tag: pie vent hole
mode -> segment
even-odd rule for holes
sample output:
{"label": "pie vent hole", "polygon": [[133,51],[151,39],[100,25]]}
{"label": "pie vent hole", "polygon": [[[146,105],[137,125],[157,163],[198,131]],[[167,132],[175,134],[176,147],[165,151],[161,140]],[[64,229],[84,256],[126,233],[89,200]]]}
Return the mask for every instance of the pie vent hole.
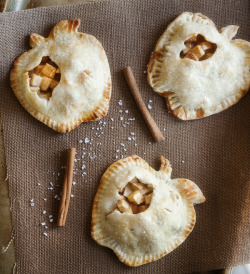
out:
{"label": "pie vent hole", "polygon": [[125,187],[122,188],[119,192],[119,193],[121,197],[117,202],[116,207],[121,213],[125,213],[137,214],[145,211],[150,205],[153,193],[153,187],[150,185],[148,185],[141,183],[135,176],[132,180],[127,183]]}
{"label": "pie vent hole", "polygon": [[60,69],[59,68],[48,56],[44,56],[38,66],[28,72],[29,78],[29,83],[31,92],[36,92],[40,98],[45,98],[45,99],[49,100],[52,95],[53,89],[59,84],[61,77]]}
{"label": "pie vent hole", "polygon": [[203,35],[198,34],[197,36],[193,36],[184,42],[186,48],[180,52],[180,58],[187,58],[191,59],[195,61],[202,61],[212,57],[217,48],[217,45],[206,40]]}

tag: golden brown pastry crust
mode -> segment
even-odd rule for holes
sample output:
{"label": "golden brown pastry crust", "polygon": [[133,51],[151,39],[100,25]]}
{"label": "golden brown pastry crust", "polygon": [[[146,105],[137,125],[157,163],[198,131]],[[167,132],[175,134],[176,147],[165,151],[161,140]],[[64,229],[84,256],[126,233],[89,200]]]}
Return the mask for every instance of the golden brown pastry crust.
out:
{"label": "golden brown pastry crust", "polygon": [[[63,133],[69,132],[83,122],[99,120],[107,114],[111,95],[111,76],[108,61],[104,50],[101,44],[96,38],[88,34],[78,32],[77,30],[80,24],[80,18],[73,20],[65,20],[58,23],[52,30],[48,38],[32,33],[30,36],[30,45],[32,49],[24,53],[18,58],[14,62],[11,72],[10,79],[11,86],[17,98],[25,109],[34,117],[48,126],[57,131]],[[48,56],[59,67],[61,74],[61,78],[59,84],[53,89],[52,96],[48,99],[39,97],[37,93],[31,90],[29,77],[28,73],[38,66],[44,56]]]}
{"label": "golden brown pastry crust", "polygon": [[[137,156],[131,156],[120,160],[111,165],[103,175],[94,200],[92,214],[91,235],[94,240],[101,245],[111,248],[122,262],[130,266],[137,266],[154,261],[159,259],[173,250],[184,241],[192,230],[195,224],[195,218],[194,204],[205,202],[205,197],[195,183],[186,179],[170,179],[172,169],[168,160],[161,156],[161,166],[158,172],[151,168],[144,160]],[[153,188],[153,193],[151,202],[148,208],[143,212],[135,214],[129,211],[123,213],[116,209],[116,204],[121,196],[120,190],[136,176],[140,182]]]}
{"label": "golden brown pastry crust", "polygon": [[[202,14],[196,13],[184,12],[171,23],[158,41],[149,63],[147,71],[148,75],[148,82],[155,92],[166,98],[166,102],[169,112],[178,118],[184,120],[189,120],[202,118],[222,111],[236,103],[246,94],[250,86],[250,43],[241,39],[231,40],[237,33],[238,26],[227,26],[218,31],[212,21]],[[180,53],[185,49],[185,41],[196,35],[200,35],[205,36],[206,40],[217,45],[216,51],[206,60],[200,61],[180,57]]]}

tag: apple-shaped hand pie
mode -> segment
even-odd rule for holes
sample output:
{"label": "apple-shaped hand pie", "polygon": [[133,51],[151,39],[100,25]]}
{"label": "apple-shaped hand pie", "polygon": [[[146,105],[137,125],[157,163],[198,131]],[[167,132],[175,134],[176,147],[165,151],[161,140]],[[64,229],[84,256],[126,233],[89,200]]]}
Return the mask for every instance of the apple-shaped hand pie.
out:
{"label": "apple-shaped hand pie", "polygon": [[132,156],[127,158],[120,160],[111,165],[104,174],[102,178],[94,200],[92,215],[92,226],[91,233],[94,240],[101,245],[111,248],[122,262],[130,266],[137,266],[157,260],[173,250],[185,240],[194,227],[196,218],[195,215],[194,204],[205,202],[205,197],[195,183],[186,179],[170,179],[171,167],[168,160],[161,156],[161,166],[159,172],[152,169],[144,160],[137,156]]}
{"label": "apple-shaped hand pie", "polygon": [[106,115],[108,111],[111,92],[111,76],[108,61],[104,49],[98,40],[94,37],[85,33],[79,33],[77,30],[80,24],[80,19],[73,20],[64,20],[55,25],[47,39],[33,32],[30,36],[30,45],[32,49],[24,53],[16,59],[12,68],[10,78],[11,86],[17,98],[25,109],[34,117],[48,126],[57,131],[63,133],[71,131],[81,123],[100,119]]}
{"label": "apple-shaped hand pie", "polygon": [[148,82],[155,92],[166,98],[166,102],[169,112],[178,118],[184,120],[189,120],[202,118],[222,111],[236,103],[246,94],[250,86],[250,43],[241,39],[230,40],[237,34],[238,26],[231,25],[218,30],[212,21],[202,14],[196,13],[184,12],[171,23],[160,38],[152,55],[147,69],[148,75]]}

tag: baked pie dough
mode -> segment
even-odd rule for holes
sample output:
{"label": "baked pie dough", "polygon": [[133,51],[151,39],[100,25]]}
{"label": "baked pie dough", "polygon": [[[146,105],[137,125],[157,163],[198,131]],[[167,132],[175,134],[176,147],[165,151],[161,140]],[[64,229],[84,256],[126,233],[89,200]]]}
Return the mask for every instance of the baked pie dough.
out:
{"label": "baked pie dough", "polygon": [[212,21],[202,14],[196,13],[184,12],[171,23],[160,38],[152,55],[147,69],[148,75],[148,82],[155,92],[166,98],[167,108],[176,117],[183,120],[189,120],[202,118],[222,111],[236,103],[246,94],[250,86],[250,43],[241,39],[230,40],[237,34],[238,26],[231,25],[218,30]]}
{"label": "baked pie dough", "polygon": [[161,156],[161,166],[159,172],[152,169],[144,160],[137,156],[132,156],[127,158],[120,160],[111,165],[104,174],[102,178],[94,200],[92,215],[92,226],[91,233],[94,240],[101,245],[111,248],[122,262],[130,266],[137,266],[157,260],[173,250],[185,240],[194,227],[196,218],[193,204],[198,204],[204,202],[205,198],[196,184],[189,180],[185,179],[170,179],[172,169],[168,160]]}
{"label": "baked pie dough", "polygon": [[94,37],[88,34],[78,32],[77,30],[80,24],[80,19],[73,20],[65,20],[58,23],[52,30],[48,38],[32,33],[30,36],[30,45],[32,49],[22,54],[15,62],[11,71],[10,80],[12,88],[16,96],[24,108],[34,117],[56,131],[64,133],[72,130],[83,122],[94,121],[100,119],[106,115],[108,111],[111,92],[111,76],[108,61],[104,49],[98,40]]}

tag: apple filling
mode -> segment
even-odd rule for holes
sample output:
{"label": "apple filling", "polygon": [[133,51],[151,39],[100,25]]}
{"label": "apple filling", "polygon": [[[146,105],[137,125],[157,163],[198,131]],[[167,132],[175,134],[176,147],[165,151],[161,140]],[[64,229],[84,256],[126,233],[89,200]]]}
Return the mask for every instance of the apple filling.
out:
{"label": "apple filling", "polygon": [[32,70],[28,72],[29,78],[30,90],[33,92],[37,92],[40,97],[48,100],[52,96],[52,92],[55,87],[59,84],[61,75],[59,67],[47,56],[43,57],[41,63],[36,67]]}
{"label": "apple filling", "polygon": [[120,198],[117,202],[117,207],[120,212],[123,213],[125,212],[135,214],[143,212],[148,208],[151,202],[152,197],[153,193],[153,189],[152,186],[141,183],[136,177],[128,183],[127,184],[119,193],[121,196],[121,200]]}
{"label": "apple filling", "polygon": [[199,34],[200,35],[194,36],[192,37],[184,42],[184,43],[186,47],[185,49],[181,51],[180,56],[182,58],[187,58],[191,59],[195,61],[202,61],[207,59],[211,57],[214,53],[216,51],[217,45],[213,43],[206,41],[206,40],[203,36]]}

